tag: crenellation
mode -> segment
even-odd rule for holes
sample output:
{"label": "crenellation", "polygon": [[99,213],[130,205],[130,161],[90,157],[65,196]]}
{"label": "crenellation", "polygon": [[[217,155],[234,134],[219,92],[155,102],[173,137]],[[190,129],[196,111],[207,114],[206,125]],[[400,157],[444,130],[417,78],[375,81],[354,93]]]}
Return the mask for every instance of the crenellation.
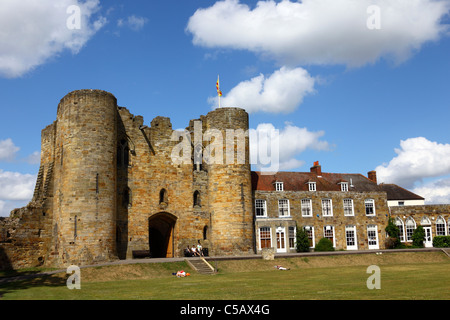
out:
{"label": "crenellation", "polygon": [[[450,207],[446,206],[390,208],[387,204],[387,194],[376,183],[376,172],[371,171],[369,178],[356,174],[334,174],[323,172],[317,163],[309,173],[281,173],[264,176],[257,172],[252,172],[250,164],[249,117],[245,110],[238,108],[219,108],[190,121],[184,132],[173,130],[170,118],[157,116],[146,126],[142,116],[132,114],[127,108],[117,105],[117,99],[107,91],[89,89],[70,92],[60,100],[56,114],[56,120],[41,131],[41,161],[33,199],[26,207],[14,210],[9,218],[0,219],[0,269],[40,266],[59,267],[75,264],[79,266],[120,259],[132,259],[136,251],[147,253],[152,257],[182,257],[187,249],[200,242],[208,255],[236,255],[260,253],[267,248],[273,248],[275,252],[295,252],[293,236],[297,228],[313,229],[312,249],[331,226],[336,250],[362,250],[383,249],[386,238],[384,229],[390,216],[396,217],[405,223],[406,217],[416,217],[422,221],[429,216],[431,225],[440,217],[450,224]],[[323,199],[329,199],[333,214],[323,214]],[[312,215],[304,215],[304,199],[311,200]],[[352,199],[352,215],[344,210],[345,199]],[[346,237],[353,230],[356,243],[351,249]],[[317,190],[313,192],[307,189],[307,181],[317,181]],[[367,214],[367,198],[374,207],[375,214]],[[353,182],[348,191],[342,191],[340,185],[344,182]],[[285,190],[275,191],[275,182],[284,182]],[[288,207],[280,209],[280,200],[288,200]],[[264,202],[264,216],[255,201]],[[376,245],[367,238],[376,234]]]}

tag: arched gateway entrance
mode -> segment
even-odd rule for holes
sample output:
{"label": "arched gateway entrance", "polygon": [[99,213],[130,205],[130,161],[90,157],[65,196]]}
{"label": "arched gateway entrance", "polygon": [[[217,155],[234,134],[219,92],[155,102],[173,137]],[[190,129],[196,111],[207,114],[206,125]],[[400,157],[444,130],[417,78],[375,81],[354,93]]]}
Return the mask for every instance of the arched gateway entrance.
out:
{"label": "arched gateway entrance", "polygon": [[174,257],[174,229],[177,218],[173,215],[165,212],[153,215],[149,219],[149,242],[150,254],[152,258],[169,257]]}

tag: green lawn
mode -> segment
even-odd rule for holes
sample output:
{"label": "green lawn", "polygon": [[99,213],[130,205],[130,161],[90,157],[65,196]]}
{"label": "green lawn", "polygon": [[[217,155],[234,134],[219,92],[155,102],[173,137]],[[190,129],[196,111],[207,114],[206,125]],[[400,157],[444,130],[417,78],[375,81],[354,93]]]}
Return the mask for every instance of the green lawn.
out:
{"label": "green lawn", "polygon": [[[81,269],[81,290],[69,290],[66,286],[67,275],[61,274],[0,285],[0,298],[17,300],[34,299],[66,300],[77,299],[92,300],[96,299],[149,300],[241,300],[344,299],[356,300],[365,299],[395,299],[446,300],[450,299],[450,259],[441,253],[399,253],[380,256],[373,255],[321,257],[278,259],[274,261],[252,260],[228,261],[220,261],[216,264],[220,272],[213,276],[200,275],[191,270],[185,263],[142,264]],[[377,264],[381,271],[381,290],[369,290],[365,284],[369,276],[367,266]],[[170,274],[182,269],[192,273],[190,277],[178,278]],[[289,267],[290,271],[279,271],[273,267],[277,264]]]}

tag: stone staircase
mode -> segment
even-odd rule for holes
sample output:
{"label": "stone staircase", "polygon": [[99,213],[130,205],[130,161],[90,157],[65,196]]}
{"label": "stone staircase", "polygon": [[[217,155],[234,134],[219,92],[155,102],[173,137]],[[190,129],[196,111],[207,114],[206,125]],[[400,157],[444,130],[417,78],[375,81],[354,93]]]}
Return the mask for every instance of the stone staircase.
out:
{"label": "stone staircase", "polygon": [[33,201],[35,201],[39,199],[40,198],[42,183],[43,183],[44,167],[45,166],[40,166],[34,191],[33,197]]}
{"label": "stone staircase", "polygon": [[212,275],[216,274],[215,273],[214,267],[213,267],[203,258],[188,258],[190,259],[185,259],[189,266],[201,274]]}
{"label": "stone staircase", "polygon": [[51,179],[52,179],[54,163],[52,162],[48,164],[45,182],[44,181],[44,176],[45,166],[40,166],[34,191],[33,197],[33,201],[36,201],[44,199],[48,197],[49,195]]}
{"label": "stone staircase", "polygon": [[54,163],[52,162],[48,165],[48,169],[44,185],[44,198],[48,197],[49,196],[49,192],[51,180],[52,179]]}

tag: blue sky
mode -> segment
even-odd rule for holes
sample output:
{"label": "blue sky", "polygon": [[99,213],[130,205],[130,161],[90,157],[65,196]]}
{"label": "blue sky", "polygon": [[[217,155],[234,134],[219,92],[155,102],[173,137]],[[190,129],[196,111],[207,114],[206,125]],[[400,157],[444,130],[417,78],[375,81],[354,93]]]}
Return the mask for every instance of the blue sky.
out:
{"label": "blue sky", "polygon": [[[30,200],[39,166],[40,131],[55,120],[58,101],[70,91],[81,89],[101,89],[114,93],[120,106],[127,107],[134,115],[142,115],[147,126],[156,115],[170,117],[174,128],[185,128],[189,121],[207,113],[217,106],[215,84],[218,74],[223,94],[221,106],[240,106],[250,113],[250,127],[257,130],[266,125],[280,130],[280,158],[282,170],[308,171],[314,161],[320,161],[324,172],[363,173],[377,169],[379,182],[396,183],[425,197],[429,203],[450,203],[450,87],[449,83],[450,65],[449,1],[351,0],[261,1],[230,0],[218,1],[193,0],[134,1],[62,0],[1,0],[0,7],[0,88],[2,112],[0,131],[0,216],[7,216],[12,208],[24,205]],[[67,22],[77,12],[66,10],[72,5],[78,6],[81,19],[79,28],[69,28]]]}

